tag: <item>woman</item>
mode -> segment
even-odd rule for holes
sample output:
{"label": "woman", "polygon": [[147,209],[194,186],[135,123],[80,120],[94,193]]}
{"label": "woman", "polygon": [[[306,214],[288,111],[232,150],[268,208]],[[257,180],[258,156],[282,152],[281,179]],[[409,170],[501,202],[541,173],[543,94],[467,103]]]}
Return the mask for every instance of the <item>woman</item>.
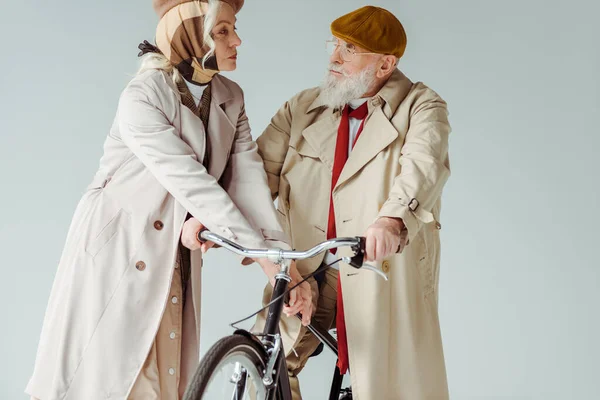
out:
{"label": "woman", "polygon": [[[98,172],[79,203],[72,222],[55,279],[45,317],[33,375],[25,391],[34,398],[43,400],[144,399],[177,399],[183,392],[198,363],[201,254],[211,246],[197,242],[197,234],[203,227],[251,248],[287,247],[270,196],[262,163],[251,137],[241,88],[217,73],[236,69],[237,48],[241,43],[235,31],[236,14],[243,5],[243,0],[154,0],[154,8],[161,18],[156,33],[156,48],[146,42],[140,48],[146,54],[139,73],[129,84],[120,97],[117,115],[107,139]],[[292,293],[288,314],[303,312],[306,324],[311,314],[311,297],[308,285],[304,284]],[[257,260],[272,281],[278,268],[265,260]],[[300,277],[294,268],[291,276],[296,283]]]}

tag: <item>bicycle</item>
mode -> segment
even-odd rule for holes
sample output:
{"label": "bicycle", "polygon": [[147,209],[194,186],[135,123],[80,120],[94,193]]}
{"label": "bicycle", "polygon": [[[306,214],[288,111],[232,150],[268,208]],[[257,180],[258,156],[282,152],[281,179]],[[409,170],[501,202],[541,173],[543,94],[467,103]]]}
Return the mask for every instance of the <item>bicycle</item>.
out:
{"label": "bicycle", "polygon": [[[291,400],[291,393],[285,357],[278,328],[286,294],[301,283],[330,267],[337,269],[336,263],[343,261],[355,268],[371,270],[387,280],[387,275],[373,266],[363,265],[364,257],[365,239],[361,237],[332,239],[321,243],[306,251],[290,251],[278,249],[257,250],[245,248],[218,235],[205,230],[199,233],[198,237],[201,242],[210,241],[239,255],[252,258],[267,258],[279,266],[280,271],[276,276],[271,301],[260,311],[231,325],[247,320],[268,307],[268,315],[262,335],[237,328],[233,334],[217,341],[208,351],[201,361],[195,374],[184,395],[184,400],[241,400],[245,398],[255,400]],[[292,288],[286,289],[291,280],[289,269],[292,260],[300,260],[310,258],[329,250],[341,247],[350,247],[354,253],[352,257],[343,257],[329,264],[322,264],[318,269]],[[310,356],[317,355],[325,345],[337,356],[337,341],[327,330],[312,322],[307,328],[321,341],[320,347]],[[343,376],[336,364],[330,390],[329,400],[352,399],[351,387],[342,389]],[[223,387],[219,386],[218,376],[224,374]]]}

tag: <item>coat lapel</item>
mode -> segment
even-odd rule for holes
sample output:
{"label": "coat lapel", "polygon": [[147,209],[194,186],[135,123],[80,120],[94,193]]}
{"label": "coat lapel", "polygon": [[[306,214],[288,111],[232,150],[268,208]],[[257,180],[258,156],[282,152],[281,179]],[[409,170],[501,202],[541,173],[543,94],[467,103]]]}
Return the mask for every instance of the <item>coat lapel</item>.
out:
{"label": "coat lapel", "polygon": [[[400,104],[406,97],[412,87],[412,83],[401,71],[396,69],[392,74],[390,78],[377,94],[374,99],[378,106],[373,105],[374,109],[368,118],[361,134],[348,158],[336,185],[338,187],[350,179],[357,173],[371,160],[380,152],[392,143],[399,135],[397,130],[389,120],[395,113]],[[380,106],[381,101],[383,101],[383,105]]]}
{"label": "coat lapel", "polygon": [[236,128],[227,115],[221,104],[220,104],[213,98],[211,104],[211,108],[208,125],[208,133],[211,157],[209,161],[208,172],[218,180],[221,176],[227,164],[229,155],[233,140],[235,136]]}
{"label": "coat lapel", "polygon": [[[412,82],[398,70],[395,70],[388,81],[376,96],[378,104],[383,100],[383,105],[373,106],[374,110],[370,114],[359,138],[344,167],[336,185],[338,187],[351,178],[379,153],[394,141],[398,136],[398,132],[389,120],[409,92],[412,86]],[[334,112],[328,108],[321,112],[327,116],[321,116],[320,119],[303,130],[302,135],[308,143],[317,153],[324,164],[332,171],[338,128],[341,116],[340,112]],[[307,114],[325,105],[322,98],[319,94],[308,108]]]}
{"label": "coat lapel", "polygon": [[[237,121],[240,112],[235,113],[234,107],[230,107],[230,116],[227,112],[227,108],[223,106],[228,102],[235,98],[230,89],[223,83],[219,75],[215,75],[211,83],[211,102],[207,136],[208,136],[210,149],[210,157],[208,171],[215,179],[219,180],[227,164],[230,152],[236,132],[237,126],[231,121]],[[203,131],[203,125],[200,119],[187,106],[183,108],[187,114],[186,118],[190,119],[189,125],[194,126],[194,135],[182,133],[190,145],[195,149],[203,149],[202,154],[198,154],[199,157],[204,157],[206,149],[206,141],[204,135],[196,134],[197,130]],[[171,79],[165,79],[165,81],[177,95],[180,101],[183,101],[181,94]]]}
{"label": "coat lapel", "polygon": [[358,172],[372,159],[394,141],[398,136],[398,132],[392,125],[386,117],[380,107],[377,107],[365,123],[363,130],[349,156],[336,185],[336,188],[351,178]]}
{"label": "coat lapel", "polygon": [[222,82],[220,76],[216,74],[211,83],[212,95],[207,135],[210,148],[210,157],[208,169],[209,174],[219,180],[227,164],[230,152],[236,131],[236,125],[231,121],[237,121],[240,112],[235,115],[228,115],[224,105],[235,97],[229,88]]}

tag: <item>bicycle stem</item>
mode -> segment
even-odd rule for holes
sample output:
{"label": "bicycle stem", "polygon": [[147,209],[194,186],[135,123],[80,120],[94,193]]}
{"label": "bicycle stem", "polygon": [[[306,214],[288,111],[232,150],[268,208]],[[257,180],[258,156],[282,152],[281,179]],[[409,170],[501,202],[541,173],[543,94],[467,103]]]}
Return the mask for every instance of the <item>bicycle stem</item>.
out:
{"label": "bicycle stem", "polygon": [[263,333],[269,335],[275,334],[278,330],[278,326],[282,312],[285,299],[283,295],[287,288],[288,284],[291,280],[290,275],[281,273],[276,276],[272,298],[278,298],[278,300],[269,307],[266,321]]}

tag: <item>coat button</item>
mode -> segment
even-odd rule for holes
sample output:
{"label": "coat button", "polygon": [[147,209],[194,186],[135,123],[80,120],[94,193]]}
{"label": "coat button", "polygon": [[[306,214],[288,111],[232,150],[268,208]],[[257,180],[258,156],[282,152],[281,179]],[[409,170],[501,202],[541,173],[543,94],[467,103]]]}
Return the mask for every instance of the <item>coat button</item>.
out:
{"label": "coat button", "polygon": [[390,265],[389,261],[385,260],[382,264],[382,271],[387,274],[390,270]]}
{"label": "coat button", "polygon": [[146,264],[142,261],[138,261],[136,264],[136,268],[140,271],[144,271],[146,267]]}
{"label": "coat button", "polygon": [[158,220],[154,222],[154,228],[159,231],[163,229],[164,225],[162,221]]}

